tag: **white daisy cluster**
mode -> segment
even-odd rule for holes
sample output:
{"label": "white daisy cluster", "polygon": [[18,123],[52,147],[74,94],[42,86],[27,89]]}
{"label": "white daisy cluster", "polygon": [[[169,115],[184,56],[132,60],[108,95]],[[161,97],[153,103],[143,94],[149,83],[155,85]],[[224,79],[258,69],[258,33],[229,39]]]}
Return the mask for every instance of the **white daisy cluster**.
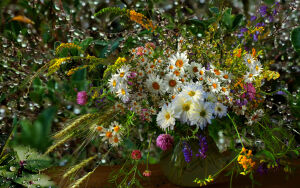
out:
{"label": "white daisy cluster", "polygon": [[113,121],[109,127],[110,128],[104,128],[103,126],[97,125],[95,128],[95,132],[96,130],[99,134],[101,138],[102,136],[102,141],[106,141],[113,146],[118,146],[122,141],[122,137],[121,139],[122,133],[122,127],[118,122],[114,121],[114,123]]}
{"label": "white daisy cluster", "polygon": [[[189,121],[191,125],[197,125],[203,128],[210,120],[213,116],[217,117],[221,117],[223,112],[226,111],[226,107],[216,101],[229,101],[230,97],[229,92],[229,85],[231,81],[231,75],[226,71],[222,71],[216,68],[212,65],[207,69],[200,63],[189,61],[187,52],[173,52],[167,49],[158,58],[154,50],[156,46],[150,45],[146,45],[146,47],[139,47],[132,50],[132,59],[125,65],[118,70],[116,74],[113,74],[108,84],[111,92],[115,93],[126,105],[127,109],[131,110],[140,115],[142,120],[151,121],[150,115],[157,115],[155,110],[174,99],[174,106],[176,106],[176,117],[179,113],[179,106],[187,101],[192,104],[193,103],[192,107],[199,111],[203,109],[208,112],[203,118],[196,116],[191,120],[189,112],[183,112],[179,118],[184,123]],[[164,128],[168,127],[173,128],[171,126],[159,124]],[[195,91],[195,93],[187,93],[190,91]]]}
{"label": "white daisy cluster", "polygon": [[172,102],[167,105],[165,104],[160,111],[157,116],[157,123],[163,130],[169,129],[173,130],[175,124],[176,118],[182,123],[187,123],[190,125],[195,125],[203,129],[208,123],[210,124],[212,119],[216,117],[222,117],[226,115],[227,111],[227,107],[221,103],[214,100],[212,101],[209,94],[202,90],[202,86],[198,83],[190,83],[182,88],[182,90],[175,98]]}
{"label": "white daisy cluster", "polygon": [[244,63],[247,67],[247,71],[245,75],[244,76],[245,82],[250,83],[252,83],[255,79],[258,75],[259,76],[263,69],[261,63],[251,54],[245,54],[244,57]]}

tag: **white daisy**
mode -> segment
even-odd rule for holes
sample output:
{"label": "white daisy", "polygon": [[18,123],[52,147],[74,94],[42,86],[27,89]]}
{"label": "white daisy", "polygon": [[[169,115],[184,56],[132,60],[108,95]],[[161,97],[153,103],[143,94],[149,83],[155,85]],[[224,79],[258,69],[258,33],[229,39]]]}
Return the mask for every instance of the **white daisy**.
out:
{"label": "white daisy", "polygon": [[179,94],[181,95],[188,100],[192,100],[193,102],[204,101],[204,93],[201,86],[199,85],[193,84],[189,84],[187,85],[182,88],[182,92]]}
{"label": "white daisy", "polygon": [[176,118],[180,118],[181,122],[185,123],[189,121],[191,117],[191,113],[194,107],[194,105],[192,101],[191,100],[187,100],[185,97],[178,95],[173,101],[174,106],[175,110],[175,114]]}
{"label": "white daisy", "polygon": [[221,79],[224,81],[229,82],[230,84],[231,80],[231,76],[229,72],[228,74],[228,71],[224,70],[226,71],[222,71]]}
{"label": "white daisy", "polygon": [[250,71],[245,74],[247,75],[244,75],[244,78],[245,82],[250,83],[251,83],[256,79],[254,78],[258,75],[255,73],[256,72]]}
{"label": "white daisy", "polygon": [[109,139],[109,143],[114,147],[118,146],[122,141],[122,139],[120,135],[119,134],[117,135],[113,135],[111,139]]}
{"label": "white daisy", "polygon": [[127,80],[127,76],[130,74],[129,69],[130,71],[130,67],[127,65],[125,65],[121,67],[117,72],[118,77],[122,80]]}
{"label": "white daisy", "polygon": [[252,67],[255,62],[255,60],[252,56],[251,54],[246,54],[244,57],[244,64],[250,68],[251,67]]}
{"label": "white daisy", "polygon": [[199,72],[202,67],[201,64],[193,62],[192,62],[190,66],[188,67],[189,69],[190,74],[192,74],[194,76],[199,76]]}
{"label": "white daisy", "polygon": [[185,69],[187,67],[188,63],[189,59],[188,61],[187,54],[185,52],[181,53],[177,52],[177,53],[171,56],[170,60],[170,64],[179,69]]}
{"label": "white daisy", "polygon": [[103,141],[108,141],[110,144],[113,140],[113,133],[111,130],[107,130],[101,134],[99,135],[103,137],[102,140]]}
{"label": "white daisy", "polygon": [[213,103],[217,101],[216,95],[210,92],[207,92],[206,95],[206,101],[211,102]]}
{"label": "white daisy", "polygon": [[121,132],[121,128],[122,126],[117,122],[115,121],[111,123],[110,128],[112,131],[114,136],[115,135],[122,133]]}
{"label": "white daisy", "polygon": [[259,75],[262,71],[263,69],[261,63],[258,61],[256,61],[253,65],[253,67],[251,67],[251,72],[253,72],[257,75]]}
{"label": "white daisy", "polygon": [[177,93],[179,88],[180,88],[181,84],[178,79],[179,78],[174,75],[169,73],[169,74],[166,75],[164,79],[164,84],[167,92],[172,93],[170,94]]}
{"label": "white daisy", "polygon": [[116,92],[117,91],[120,80],[117,74],[114,74],[108,81],[108,85],[109,89],[113,92]]}
{"label": "white daisy", "polygon": [[227,107],[225,106],[221,103],[217,102],[218,103],[215,103],[214,109],[214,113],[216,116],[221,118],[222,117],[226,115],[227,111]]}
{"label": "white daisy", "polygon": [[209,103],[199,102],[201,103],[196,103],[194,108],[191,114],[192,114],[191,124],[200,127],[202,130],[205,127],[207,123],[211,124],[211,120],[213,117],[213,111]]}
{"label": "white daisy", "polygon": [[163,92],[164,91],[164,87],[163,80],[158,77],[159,76],[155,76],[152,74],[151,73],[146,81],[146,84],[148,89],[150,92],[158,94]]}
{"label": "white daisy", "polygon": [[120,86],[117,91],[116,93],[119,98],[125,103],[129,101],[129,91],[126,86]]}
{"label": "white daisy", "polygon": [[164,104],[164,105],[159,113],[158,112],[157,119],[157,124],[164,130],[169,129],[173,130],[175,123],[175,114],[173,106],[169,104],[169,106],[168,106]]}
{"label": "white daisy", "polygon": [[214,93],[216,93],[220,91],[221,87],[220,88],[220,83],[218,79],[214,78],[215,79],[210,79],[209,83],[210,87],[210,91]]}

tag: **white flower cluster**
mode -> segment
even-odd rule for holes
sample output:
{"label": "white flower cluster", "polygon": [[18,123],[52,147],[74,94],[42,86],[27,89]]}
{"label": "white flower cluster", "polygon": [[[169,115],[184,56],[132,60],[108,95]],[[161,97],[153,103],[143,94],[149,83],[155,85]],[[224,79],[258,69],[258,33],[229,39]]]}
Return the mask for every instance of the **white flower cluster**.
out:
{"label": "white flower cluster", "polygon": [[191,83],[183,87],[182,91],[173,99],[171,103],[167,105],[165,104],[160,111],[157,116],[157,123],[163,130],[169,129],[173,130],[175,123],[176,118],[182,123],[187,123],[190,125],[196,125],[202,129],[216,117],[222,117],[226,115],[227,111],[227,107],[217,101],[202,89],[202,87],[197,83]]}
{"label": "white flower cluster", "polygon": [[121,143],[122,139],[121,137],[122,135],[122,127],[118,122],[114,121],[114,123],[113,121],[109,127],[110,128],[105,128],[102,126],[98,125],[95,127],[95,131],[98,132],[100,137],[104,137],[102,139],[102,141],[106,141],[113,146],[117,146]]}
{"label": "white flower cluster", "polygon": [[246,54],[244,57],[244,63],[247,67],[248,70],[244,76],[245,82],[250,83],[252,83],[255,79],[258,75],[259,76],[263,69],[261,64],[260,61],[259,61],[250,54]]}

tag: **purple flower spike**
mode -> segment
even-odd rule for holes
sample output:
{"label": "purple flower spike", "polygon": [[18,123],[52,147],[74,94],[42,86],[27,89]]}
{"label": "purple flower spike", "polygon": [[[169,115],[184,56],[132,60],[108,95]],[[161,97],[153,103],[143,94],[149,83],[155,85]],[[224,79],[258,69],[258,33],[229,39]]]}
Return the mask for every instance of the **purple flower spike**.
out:
{"label": "purple flower spike", "polygon": [[266,15],[267,13],[267,9],[268,7],[264,5],[260,7],[259,11],[262,17]]}
{"label": "purple flower spike", "polygon": [[182,151],[186,162],[189,163],[192,159],[192,151],[191,147],[186,143],[188,142],[183,142],[183,150]]}
{"label": "purple flower spike", "polygon": [[77,104],[81,105],[85,105],[87,102],[87,92],[85,91],[81,91],[77,93]]}
{"label": "purple flower spike", "polygon": [[198,135],[199,143],[199,147],[200,147],[197,154],[196,155],[197,157],[201,157],[203,159],[207,158],[206,157],[206,153],[208,149],[208,146],[207,141],[205,136]]}
{"label": "purple flower spike", "polygon": [[251,22],[256,20],[258,18],[255,16],[251,16],[250,19]]}

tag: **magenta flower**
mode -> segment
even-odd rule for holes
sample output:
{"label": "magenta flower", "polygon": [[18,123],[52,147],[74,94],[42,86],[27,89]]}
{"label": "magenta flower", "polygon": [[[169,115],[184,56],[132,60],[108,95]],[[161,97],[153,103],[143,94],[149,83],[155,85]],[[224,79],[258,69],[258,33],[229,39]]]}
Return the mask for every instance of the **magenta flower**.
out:
{"label": "magenta flower", "polygon": [[168,134],[161,134],[157,137],[156,141],[156,145],[160,148],[165,151],[170,149],[171,147],[172,149],[173,143],[174,141],[172,136]]}
{"label": "magenta flower", "polygon": [[137,50],[136,55],[140,56],[144,55],[144,47],[138,47]]}
{"label": "magenta flower", "polygon": [[81,91],[77,93],[77,104],[81,105],[85,105],[87,102],[87,92],[85,91]]}

